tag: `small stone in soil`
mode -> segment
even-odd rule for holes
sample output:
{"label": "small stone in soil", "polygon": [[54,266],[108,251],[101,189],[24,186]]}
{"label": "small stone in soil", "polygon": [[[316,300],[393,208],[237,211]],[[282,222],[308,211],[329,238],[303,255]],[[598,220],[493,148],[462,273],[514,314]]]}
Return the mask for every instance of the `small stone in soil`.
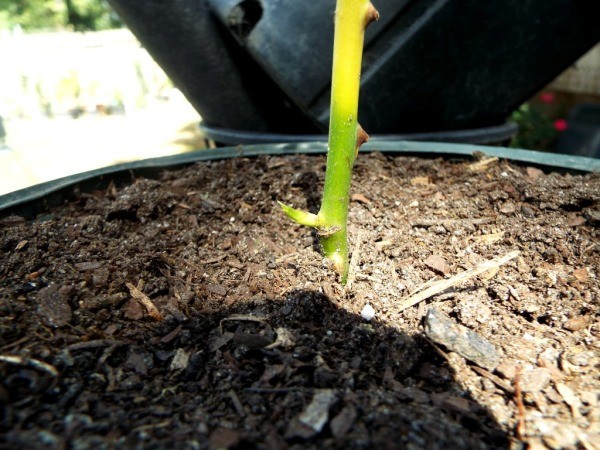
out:
{"label": "small stone in soil", "polygon": [[448,275],[450,268],[446,260],[442,256],[438,255],[432,255],[423,262],[429,268],[444,275]]}
{"label": "small stone in soil", "polygon": [[128,368],[130,368],[139,375],[146,376],[149,368],[147,363],[143,355],[134,350],[129,355],[124,365]]}
{"label": "small stone in soil", "polygon": [[578,316],[568,320],[564,325],[564,328],[570,331],[579,331],[586,328],[591,322],[588,316]]}
{"label": "small stone in soil", "polygon": [[585,218],[593,225],[597,225],[600,221],[600,210],[586,210],[584,214]]}
{"label": "small stone in soil", "polygon": [[497,373],[505,379],[509,380],[513,380],[517,372],[516,367],[514,364],[507,362],[503,362],[498,365],[496,369]]}
{"label": "small stone in soil", "polygon": [[336,438],[342,437],[348,433],[352,426],[357,415],[356,408],[351,404],[344,407],[331,421],[330,426],[332,433]]}
{"label": "small stone in soil", "polygon": [[499,356],[493,345],[487,340],[473,331],[456,323],[451,319],[441,312],[434,308],[430,308],[425,318],[425,332],[428,338],[434,342],[445,346],[447,349],[456,353],[479,366],[492,371],[496,368],[499,362]]}
{"label": "small stone in soil", "polygon": [[530,181],[534,182],[538,180],[544,173],[542,170],[532,167],[527,167],[526,169],[528,177]]}
{"label": "small stone in soil", "polygon": [[190,357],[190,354],[182,348],[178,348],[176,352],[170,365],[170,370],[175,371],[184,370],[188,365]]}
{"label": "small stone in soil", "polygon": [[38,301],[39,305],[38,310],[42,320],[48,325],[54,327],[61,327],[66,325],[72,320],[72,310],[64,291],[57,286],[49,286],[40,290],[38,296]]}
{"label": "small stone in soil", "polygon": [[539,392],[546,388],[550,383],[552,374],[550,370],[546,368],[536,368],[530,371],[523,372],[520,377],[520,387],[523,392],[533,392],[531,393]]}
{"label": "small stone in soil", "polygon": [[299,416],[299,421],[303,424],[311,428],[315,433],[319,433],[327,422],[330,408],[336,400],[336,395],[334,391],[327,389],[316,393],[310,403]]}
{"label": "small stone in soil", "polygon": [[225,296],[227,293],[227,289],[223,286],[219,284],[207,284],[206,289],[210,292],[216,294],[220,296]]}
{"label": "small stone in soil", "polygon": [[237,431],[225,428],[217,428],[211,433],[210,440],[210,449],[225,449],[230,448],[236,446],[240,442],[241,438],[240,434]]}
{"label": "small stone in soil", "polygon": [[531,207],[524,205],[521,208],[521,213],[526,217],[531,218],[535,217],[535,212]]}
{"label": "small stone in soil", "polygon": [[99,262],[82,262],[74,264],[74,268],[79,271],[86,272],[84,271],[89,271],[98,269],[103,265]]}
{"label": "small stone in soil", "polygon": [[506,203],[500,207],[500,211],[501,213],[509,215],[510,214],[514,214],[516,210],[516,207],[514,203],[513,203],[507,202],[509,203]]}
{"label": "small stone in soil", "polygon": [[363,308],[361,312],[361,317],[366,320],[368,321],[372,320],[375,316],[376,313],[374,309],[370,304],[366,304]]}
{"label": "small stone in soil", "polygon": [[577,427],[567,423],[560,422],[553,420],[541,420],[536,423],[536,425],[542,436],[542,438],[547,447],[554,450],[555,449],[574,448],[580,441],[579,437],[580,431]]}

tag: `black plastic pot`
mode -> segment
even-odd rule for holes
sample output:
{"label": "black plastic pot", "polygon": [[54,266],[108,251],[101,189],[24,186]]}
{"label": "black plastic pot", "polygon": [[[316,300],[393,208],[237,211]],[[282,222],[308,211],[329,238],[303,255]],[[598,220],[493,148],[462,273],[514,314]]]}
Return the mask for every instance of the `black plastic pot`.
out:
{"label": "black plastic pot", "polygon": [[[465,130],[497,126],[504,123],[509,114],[574,62],[600,40],[600,3],[596,0],[373,0],[382,17],[367,30],[361,85],[360,119],[362,127],[371,134],[429,133],[444,130]],[[334,0],[311,1],[287,0],[108,0],[118,13],[200,113],[208,127],[217,129],[282,134],[317,134],[325,131],[328,123]]]}
{"label": "black plastic pot", "polygon": [[[201,150],[172,156],[142,160],[108,167],[78,174],[51,181],[0,196],[0,217],[15,215],[26,217],[32,217],[45,211],[49,208],[59,204],[79,193],[108,188],[111,183],[118,184],[129,182],[134,178],[141,176],[153,178],[166,169],[172,169],[197,162],[233,158],[266,155],[321,154],[327,152],[327,144],[323,142],[295,143],[240,146],[209,150]],[[361,152],[369,152],[378,151],[395,155],[415,155],[423,157],[471,157],[475,152],[549,169],[574,172],[600,172],[600,160],[579,156],[545,153],[527,150],[498,147],[477,146],[460,144],[401,141],[370,141],[361,147]]]}
{"label": "black plastic pot", "polygon": [[570,113],[568,119],[568,127],[566,131],[560,135],[557,145],[557,151],[596,158],[600,158],[600,105],[594,104],[579,104]]}

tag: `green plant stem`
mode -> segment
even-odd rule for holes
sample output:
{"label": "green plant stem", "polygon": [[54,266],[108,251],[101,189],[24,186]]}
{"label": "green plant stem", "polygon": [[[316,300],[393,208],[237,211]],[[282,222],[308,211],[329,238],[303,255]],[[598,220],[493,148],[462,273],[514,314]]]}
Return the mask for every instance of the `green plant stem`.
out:
{"label": "green plant stem", "polygon": [[347,223],[352,171],[358,148],[368,137],[357,122],[361,64],[365,30],[367,25],[378,18],[378,14],[369,0],[338,0],[336,5],[331,97],[331,103],[328,156],[322,205],[317,215],[301,211],[282,205],[285,213],[298,223],[316,228],[319,234],[325,256],[333,261],[335,269],[340,273],[344,285],[346,281],[349,267],[348,260]]}
{"label": "green plant stem", "polygon": [[336,8],[332,80],[329,144],[323,199],[319,215],[333,232],[320,237],[325,256],[331,259],[342,278],[342,284],[346,282],[348,271],[347,220],[352,172],[359,145],[359,126],[357,120],[360,80],[360,74],[365,28],[375,16],[374,9],[369,0],[338,0]]}

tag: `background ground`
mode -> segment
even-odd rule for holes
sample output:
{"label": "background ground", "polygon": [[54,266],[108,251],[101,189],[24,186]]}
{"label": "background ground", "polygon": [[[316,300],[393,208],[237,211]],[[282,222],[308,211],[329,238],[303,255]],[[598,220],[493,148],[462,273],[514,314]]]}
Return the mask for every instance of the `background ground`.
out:
{"label": "background ground", "polygon": [[0,71],[0,112],[6,129],[5,146],[0,152],[0,195],[34,184],[120,162],[167,155],[201,147],[203,143],[196,128],[201,118],[127,29],[90,33],[59,32],[30,34],[0,33],[0,61],[8,62]]}

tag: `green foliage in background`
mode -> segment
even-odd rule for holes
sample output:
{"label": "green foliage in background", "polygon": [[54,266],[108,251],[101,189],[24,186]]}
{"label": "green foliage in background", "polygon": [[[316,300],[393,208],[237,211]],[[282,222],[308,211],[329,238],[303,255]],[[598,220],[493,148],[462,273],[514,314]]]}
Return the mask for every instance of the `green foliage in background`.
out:
{"label": "green foliage in background", "polygon": [[554,128],[552,119],[537,107],[526,103],[513,113],[510,119],[519,125],[518,131],[511,141],[511,147],[545,151],[551,150],[556,141],[558,134],[557,130]]}
{"label": "green foliage in background", "polygon": [[18,26],[27,31],[52,30],[68,29],[78,31],[93,31],[120,27],[121,23],[118,17],[105,0],[0,0],[0,29],[11,29]]}

